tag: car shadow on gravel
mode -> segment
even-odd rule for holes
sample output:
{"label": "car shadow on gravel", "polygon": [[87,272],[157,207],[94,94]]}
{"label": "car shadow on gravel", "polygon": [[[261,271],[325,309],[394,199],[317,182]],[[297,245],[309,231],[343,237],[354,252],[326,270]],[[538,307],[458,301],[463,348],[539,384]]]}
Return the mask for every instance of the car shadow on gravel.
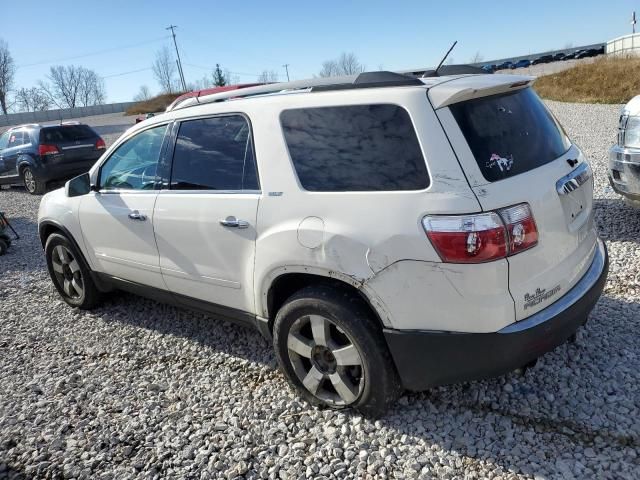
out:
{"label": "car shadow on gravel", "polygon": [[595,220],[598,226],[600,235],[604,240],[615,241],[627,241],[640,242],[640,210],[627,205],[622,199],[594,199]]}
{"label": "car shadow on gravel", "polygon": [[19,235],[19,239],[15,239],[14,233],[9,228],[4,231],[11,239],[11,245],[5,254],[0,257],[0,276],[4,273],[9,271],[34,272],[44,269],[44,257],[38,234],[36,222],[29,218],[11,215],[10,210],[4,210],[0,204],[0,211],[4,211],[11,225]]}
{"label": "car shadow on gravel", "polygon": [[[425,441],[466,457],[499,465],[506,469],[533,476],[541,472],[532,461],[532,452],[537,462],[557,467],[561,451],[568,447],[584,456],[582,463],[593,466],[603,460],[596,455],[608,456],[611,450],[637,452],[640,447],[640,429],[633,419],[640,417],[635,378],[640,365],[639,343],[635,340],[640,323],[640,302],[622,300],[602,295],[586,326],[579,331],[577,342],[564,344],[542,356],[537,365],[521,375],[512,373],[492,379],[439,387],[420,393],[407,393],[382,421],[384,425],[418,441]],[[637,463],[636,455],[629,455],[626,460],[631,464]],[[610,331],[609,336],[602,335],[602,329]]]}
{"label": "car shadow on gravel", "polygon": [[183,338],[210,349],[276,369],[275,357],[271,346],[257,330],[237,325],[230,322],[184,308],[163,303],[124,292],[116,291],[109,294],[103,306],[92,312],[107,322],[116,322],[123,323],[136,327],[155,331],[161,334]]}
{"label": "car shadow on gravel", "polygon": [[0,459],[0,479],[7,480],[28,480],[29,477],[26,476],[24,472],[15,469],[9,464],[3,464],[2,456]]}

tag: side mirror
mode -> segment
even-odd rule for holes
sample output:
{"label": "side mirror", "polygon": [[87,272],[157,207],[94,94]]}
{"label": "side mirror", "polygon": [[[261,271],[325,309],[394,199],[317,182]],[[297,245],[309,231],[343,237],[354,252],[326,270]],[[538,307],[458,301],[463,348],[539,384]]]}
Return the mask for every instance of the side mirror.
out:
{"label": "side mirror", "polygon": [[65,185],[65,193],[67,197],[75,197],[85,195],[89,193],[90,191],[95,190],[95,187],[91,185],[89,173],[85,173],[68,181]]}

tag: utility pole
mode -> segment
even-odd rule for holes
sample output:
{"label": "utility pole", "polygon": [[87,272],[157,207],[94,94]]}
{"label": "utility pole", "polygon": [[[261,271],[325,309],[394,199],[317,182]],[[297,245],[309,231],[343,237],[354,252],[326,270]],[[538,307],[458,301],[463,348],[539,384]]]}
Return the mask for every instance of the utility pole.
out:
{"label": "utility pole", "polygon": [[290,80],[289,76],[288,67],[290,64],[284,64],[283,67],[285,68],[287,77],[287,81],[289,82]]}
{"label": "utility pole", "polygon": [[632,33],[635,34],[635,26],[637,22],[636,21],[636,15],[635,11],[633,11],[632,16],[631,22],[630,22],[632,26]]}
{"label": "utility pole", "polygon": [[176,35],[174,29],[178,27],[174,25],[171,25],[165,29],[167,30],[171,30],[177,57],[177,62],[179,75],[181,80],[183,91],[187,90],[186,84],[182,67],[179,53],[176,40]]}

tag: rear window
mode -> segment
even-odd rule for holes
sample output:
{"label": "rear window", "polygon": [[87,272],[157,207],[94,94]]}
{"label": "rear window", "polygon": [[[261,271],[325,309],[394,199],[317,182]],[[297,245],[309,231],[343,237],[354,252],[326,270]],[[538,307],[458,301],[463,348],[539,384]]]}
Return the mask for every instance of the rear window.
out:
{"label": "rear window", "polygon": [[427,169],[413,125],[407,112],[399,106],[384,104],[313,108],[282,111],[281,121],[285,138],[294,167],[303,188],[310,191],[334,192],[349,191],[380,191],[421,190],[427,188],[429,181]]}
{"label": "rear window", "polygon": [[467,141],[472,152],[485,179],[492,182],[511,177],[531,170],[551,162],[565,153],[571,145],[569,140],[561,127],[531,88],[526,88],[512,93],[490,96],[451,105],[450,109]]}
{"label": "rear window", "polygon": [[92,139],[98,136],[90,127],[83,125],[63,125],[60,126],[44,128],[41,130],[40,137],[41,143],[58,143],[71,142]]}

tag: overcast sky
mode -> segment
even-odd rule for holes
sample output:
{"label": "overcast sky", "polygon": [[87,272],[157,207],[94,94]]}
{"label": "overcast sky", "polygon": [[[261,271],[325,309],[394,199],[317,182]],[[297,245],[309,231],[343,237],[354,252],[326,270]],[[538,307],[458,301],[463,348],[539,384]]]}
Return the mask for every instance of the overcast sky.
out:
{"label": "overcast sky", "polygon": [[562,48],[569,44],[577,46],[605,41],[631,32],[631,13],[640,3],[628,0],[547,1],[526,2],[508,1],[352,1],[323,0],[318,2],[286,1],[145,1],[32,1],[13,4],[17,8],[4,8],[0,22],[0,37],[7,41],[18,68],[16,76],[17,87],[31,87],[46,76],[50,65],[73,64],[91,68],[104,77],[109,102],[130,101],[143,83],[155,93],[160,89],[150,69],[155,52],[164,45],[174,47],[165,27],[172,23],[179,26],[176,31],[187,82],[200,79],[218,63],[238,76],[241,82],[252,82],[264,70],[273,70],[286,80],[283,64],[288,63],[292,79],[307,78],[318,72],[323,61],[337,56],[343,51],[354,52],[368,69],[405,69],[434,65],[455,39],[459,42],[452,55],[456,63],[467,62],[477,51],[487,60]]}

